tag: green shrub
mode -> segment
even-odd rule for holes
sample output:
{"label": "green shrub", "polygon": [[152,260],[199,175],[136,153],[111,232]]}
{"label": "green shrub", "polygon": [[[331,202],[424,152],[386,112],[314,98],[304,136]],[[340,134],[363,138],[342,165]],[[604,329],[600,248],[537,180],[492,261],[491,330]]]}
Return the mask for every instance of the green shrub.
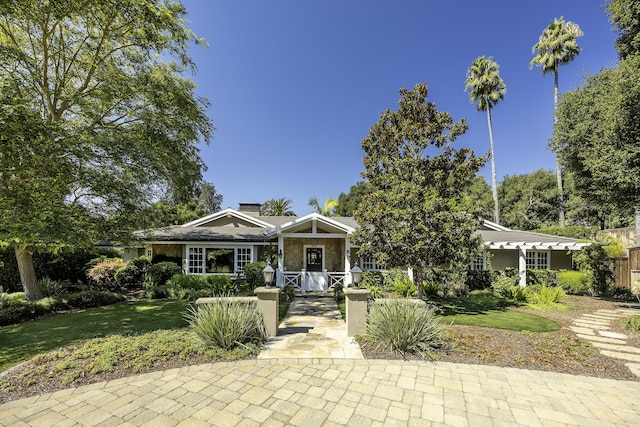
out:
{"label": "green shrub", "polygon": [[117,259],[113,260],[107,260],[99,262],[89,269],[86,276],[90,279],[90,285],[94,290],[109,291],[119,291],[120,287],[115,280],[115,275],[118,270],[127,264],[121,259]]}
{"label": "green shrub", "polygon": [[511,287],[516,286],[518,281],[514,278],[504,276],[506,277],[501,277],[494,281],[491,285],[491,287],[496,294],[506,299],[511,293]]}
{"label": "green shrub", "polygon": [[590,293],[589,280],[588,274],[578,271],[562,271],[558,273],[558,284],[567,294],[576,295],[586,295]]}
{"label": "green shrub", "polygon": [[67,293],[67,289],[69,284],[62,281],[52,280],[47,277],[38,280],[38,286],[44,297],[56,297],[61,295]]}
{"label": "green shrub", "polygon": [[235,302],[228,298],[222,298],[214,302],[193,307],[184,315],[193,330],[206,347],[216,347],[228,349],[248,343],[262,343],[266,338],[266,331],[263,318],[255,303],[245,303]]}
{"label": "green shrub", "polygon": [[207,276],[197,275],[176,274],[169,279],[166,284],[168,287],[175,288],[180,288],[196,290],[204,289],[208,287],[207,280]]}
{"label": "green shrub", "polygon": [[372,285],[374,284],[368,284],[370,285],[362,286],[370,291],[369,298],[382,298],[385,296],[385,292],[383,288],[380,286]]}
{"label": "green shrub", "polygon": [[145,256],[134,258],[128,261],[125,266],[121,268],[116,272],[114,277],[118,285],[123,289],[135,290],[143,288],[148,269],[151,265],[149,258]]}
{"label": "green shrub", "polygon": [[548,286],[554,287],[558,286],[558,271],[554,270],[540,270],[532,269],[527,271],[527,278],[526,280],[527,286],[546,284]]}
{"label": "green shrub", "polygon": [[22,306],[10,306],[0,309],[0,326],[4,326],[19,323],[24,321],[27,319],[33,319],[35,316],[35,312],[32,311],[33,309],[27,305]]}
{"label": "green shrub", "polygon": [[522,302],[526,302],[528,298],[529,289],[518,285],[514,285],[504,290],[504,294],[502,295],[505,299],[509,301]]}
{"label": "green shrub", "polygon": [[606,295],[609,291],[610,286],[614,279],[613,262],[600,244],[593,244],[584,248],[574,257],[574,261],[579,271],[586,273],[589,277],[589,287],[598,295]]}
{"label": "green shrub", "polygon": [[399,296],[406,297],[414,296],[417,292],[417,287],[409,278],[406,272],[405,272],[400,269],[392,269],[385,274],[383,278],[383,287],[385,291],[390,291]]}
{"label": "green shrub", "polygon": [[181,267],[176,264],[172,262],[161,262],[157,264],[153,264],[149,267],[147,271],[147,275],[148,281],[158,286],[162,286],[166,285],[167,281],[177,274],[181,274],[182,272]]}
{"label": "green shrub", "polygon": [[533,292],[529,291],[527,299],[529,303],[537,305],[550,305],[559,303],[565,295],[564,290],[560,287],[549,287],[548,288],[546,284],[542,284],[539,292]]}
{"label": "green shrub", "polygon": [[145,290],[145,297],[149,299],[157,299],[170,298],[171,294],[171,290],[167,285],[161,286],[149,282],[145,284],[144,292]]}
{"label": "green shrub", "polygon": [[127,300],[123,295],[115,293],[91,290],[66,295],[63,300],[71,308],[91,308],[114,304],[120,302]]}
{"label": "green shrub", "polygon": [[444,335],[434,316],[434,310],[427,308],[424,304],[418,305],[415,301],[404,299],[396,299],[373,306],[367,316],[366,325],[366,331],[362,338],[365,342],[389,349],[404,356],[410,353],[433,358],[435,350],[445,345]]}
{"label": "green shrub", "polygon": [[429,280],[430,281],[423,281],[423,293],[426,298],[432,298],[437,296],[444,295],[443,288],[438,282]]}
{"label": "green shrub", "polygon": [[404,280],[399,280],[394,282],[392,290],[394,294],[403,297],[414,297],[417,293],[417,286],[407,277],[405,277]]}
{"label": "green shrub", "polygon": [[633,315],[623,321],[623,326],[624,330],[625,330],[638,333],[639,331],[640,333],[640,315]]}
{"label": "green shrub", "polygon": [[483,290],[491,288],[491,284],[496,278],[496,273],[491,270],[467,270],[465,283],[470,291],[479,290]]}
{"label": "green shrub", "polygon": [[224,295],[229,294],[235,291],[235,285],[232,281],[230,276],[226,275],[206,275],[206,281],[209,287],[214,295]]}
{"label": "green shrub", "polygon": [[361,280],[358,284],[359,287],[370,289],[372,287],[376,288],[383,289],[383,284],[384,280],[383,276],[380,272],[368,271],[364,271],[362,274]]}
{"label": "green shrub", "polygon": [[244,278],[251,288],[261,287],[265,285],[263,273],[263,269],[267,266],[267,263],[262,261],[258,262],[250,263],[244,266],[243,271]]}

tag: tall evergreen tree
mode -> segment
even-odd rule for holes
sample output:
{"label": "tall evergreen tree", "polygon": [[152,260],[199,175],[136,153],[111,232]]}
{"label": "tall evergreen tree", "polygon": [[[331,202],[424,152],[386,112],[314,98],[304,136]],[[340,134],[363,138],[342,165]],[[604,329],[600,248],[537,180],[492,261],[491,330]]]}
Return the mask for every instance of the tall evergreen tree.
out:
{"label": "tall evergreen tree", "polygon": [[503,99],[506,92],[506,87],[498,71],[499,65],[490,57],[486,58],[483,56],[477,58],[468,69],[465,90],[470,89],[470,98],[471,102],[477,102],[476,107],[478,111],[486,111],[489,132],[490,144],[490,150],[492,173],[492,192],[494,203],[494,221],[499,224],[500,220],[498,195],[497,186],[495,154],[491,110],[499,101]]}
{"label": "tall evergreen tree", "polygon": [[433,103],[427,101],[427,85],[418,83],[413,90],[400,89],[399,110],[382,112],[378,122],[372,126],[362,145],[365,152],[363,177],[370,183],[372,191],[366,194],[355,213],[355,217],[360,225],[354,237],[360,256],[373,256],[377,261],[390,267],[407,266],[413,270],[419,298],[423,297],[423,279],[432,267],[468,262],[480,243],[478,237],[474,235],[478,224],[477,217],[470,214],[471,210],[466,191],[486,159],[476,157],[469,148],[455,149],[449,144],[468,129],[464,119],[455,123],[448,113],[438,111]]}

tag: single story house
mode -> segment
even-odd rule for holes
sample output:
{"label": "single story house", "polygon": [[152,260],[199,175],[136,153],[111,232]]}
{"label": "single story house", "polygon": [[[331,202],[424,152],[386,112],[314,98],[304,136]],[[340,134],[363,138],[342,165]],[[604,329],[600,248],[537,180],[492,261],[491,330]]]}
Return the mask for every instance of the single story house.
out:
{"label": "single story house", "polygon": [[[277,254],[276,286],[294,285],[304,291],[326,291],[338,282],[348,286],[351,282],[350,271],[359,260],[362,270],[380,270],[372,259],[356,259],[357,248],[352,246],[351,237],[358,225],[353,217],[326,217],[315,212],[301,217],[289,216],[260,216],[260,203],[243,203],[238,210],[226,209],[185,224],[136,232],[143,246],[125,249],[125,260],[141,255],[154,256],[162,255],[180,261],[185,274],[227,274],[240,275],[246,264],[265,259],[266,253]],[[478,231],[485,243],[486,252],[470,267],[474,269],[486,269],[489,265],[496,270],[508,267],[517,268],[520,273],[520,285],[526,285],[526,269],[572,269],[571,251],[578,250],[589,243],[579,243],[574,239],[528,232],[512,230],[489,221],[484,221]]]}

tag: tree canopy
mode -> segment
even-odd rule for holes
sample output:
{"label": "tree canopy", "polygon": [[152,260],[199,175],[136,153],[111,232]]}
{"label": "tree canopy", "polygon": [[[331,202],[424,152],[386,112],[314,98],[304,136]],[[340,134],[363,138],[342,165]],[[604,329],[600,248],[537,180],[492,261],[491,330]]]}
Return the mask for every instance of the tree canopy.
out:
{"label": "tree canopy", "polygon": [[424,271],[430,267],[454,264],[468,259],[470,253],[478,247],[480,241],[473,235],[479,222],[473,215],[465,191],[486,159],[477,157],[469,148],[455,149],[449,144],[468,129],[464,119],[455,123],[447,112],[439,112],[433,102],[427,102],[428,90],[426,84],[417,84],[413,90],[401,89],[398,111],[383,111],[378,122],[372,126],[362,145],[365,152],[363,177],[369,182],[372,191],[364,196],[354,215],[360,226],[354,237],[360,256],[373,256],[377,261],[390,267],[407,266],[413,269],[418,289],[418,297],[422,297]]}
{"label": "tree canopy", "polygon": [[[13,88],[3,99],[5,126],[11,127],[11,141],[3,141],[2,180],[11,183],[1,186],[0,239],[14,245],[26,293],[31,299],[39,297],[30,256],[34,245],[57,243],[92,243],[101,238],[125,238],[136,214],[151,201],[165,195],[177,200],[187,200],[192,196],[204,168],[197,145],[200,140],[209,141],[213,128],[206,114],[207,101],[195,94],[195,84],[185,76],[195,68],[186,51],[191,44],[204,44],[185,26],[186,12],[181,3],[161,0],[81,0],[55,1],[25,0],[0,3],[0,80],[3,88]],[[21,127],[15,111],[20,111],[30,125]],[[29,183],[24,192],[16,193],[18,182]],[[29,210],[31,215],[16,216],[18,209]]]}
{"label": "tree canopy", "polygon": [[637,101],[640,97],[640,56],[629,56],[619,64],[618,68],[604,70],[598,75],[589,77],[582,87],[564,95],[558,110],[558,122],[555,128],[552,144],[565,167],[573,173],[576,189],[584,199],[597,206],[612,206],[622,213],[636,212],[637,243],[640,244],[640,164],[640,106]]}
{"label": "tree canopy", "polygon": [[292,208],[292,200],[285,198],[280,198],[278,199],[271,199],[266,201],[263,205],[261,214],[267,216],[296,216],[296,214]]}
{"label": "tree canopy", "polygon": [[637,55],[640,51],[640,17],[640,3],[636,0],[608,0],[606,4],[606,10],[610,20],[614,28],[618,33],[619,36],[615,43],[620,59],[624,59],[631,55]]}
{"label": "tree canopy", "polygon": [[353,216],[354,213],[365,194],[368,194],[371,190],[370,186],[367,181],[358,181],[357,183],[351,186],[348,193],[341,192],[338,198],[338,205],[335,210],[336,215],[347,217]]}

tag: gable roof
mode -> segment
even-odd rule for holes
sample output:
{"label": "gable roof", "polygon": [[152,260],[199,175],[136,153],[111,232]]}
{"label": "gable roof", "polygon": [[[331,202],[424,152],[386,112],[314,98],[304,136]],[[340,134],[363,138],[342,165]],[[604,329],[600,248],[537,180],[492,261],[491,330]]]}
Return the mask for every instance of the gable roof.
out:
{"label": "gable roof", "polygon": [[[350,236],[359,227],[354,217],[327,217],[317,213],[312,213],[301,217],[293,216],[252,216],[229,208],[182,225],[173,226],[135,232],[138,237],[148,241],[177,242],[233,241],[240,242],[267,242],[283,233],[301,231],[308,227],[313,227],[319,224],[332,231]],[[513,230],[487,220],[483,220],[475,235],[480,235],[488,249],[499,249],[578,250],[591,243],[584,243],[572,238],[518,230]],[[217,226],[212,223],[228,217],[235,218],[246,224],[242,226]]]}
{"label": "gable roof", "polygon": [[199,227],[219,219],[226,217],[234,217],[241,220],[262,228],[272,228],[274,225],[262,220],[258,218],[230,208],[228,208],[221,211],[203,217],[182,225],[179,227]]}
{"label": "gable roof", "polygon": [[315,225],[319,222],[332,228],[349,235],[354,232],[356,227],[353,227],[347,224],[348,221],[344,221],[344,217],[342,222],[338,218],[332,217],[327,217],[317,213],[312,213],[302,217],[290,217],[291,219],[287,222],[267,230],[265,233],[268,236],[278,235],[284,232],[289,232],[309,224]]}

